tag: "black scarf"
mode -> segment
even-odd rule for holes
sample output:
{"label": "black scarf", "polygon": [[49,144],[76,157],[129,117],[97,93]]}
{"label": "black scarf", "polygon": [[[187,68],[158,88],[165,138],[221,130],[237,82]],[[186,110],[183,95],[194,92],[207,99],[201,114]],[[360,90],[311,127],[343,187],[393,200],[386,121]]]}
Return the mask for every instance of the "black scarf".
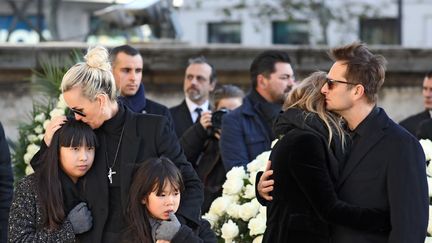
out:
{"label": "black scarf", "polygon": [[123,103],[130,109],[135,112],[141,113],[145,108],[146,106],[146,102],[144,85],[141,83],[138,90],[136,94],[131,96],[119,96],[118,99]]}
{"label": "black scarf", "polygon": [[83,182],[80,178],[76,184],[71,180],[69,176],[64,173],[60,168],[59,170],[59,178],[61,182],[62,186],[62,188],[64,211],[66,215],[79,203],[84,201],[81,195],[80,190],[81,186]]}

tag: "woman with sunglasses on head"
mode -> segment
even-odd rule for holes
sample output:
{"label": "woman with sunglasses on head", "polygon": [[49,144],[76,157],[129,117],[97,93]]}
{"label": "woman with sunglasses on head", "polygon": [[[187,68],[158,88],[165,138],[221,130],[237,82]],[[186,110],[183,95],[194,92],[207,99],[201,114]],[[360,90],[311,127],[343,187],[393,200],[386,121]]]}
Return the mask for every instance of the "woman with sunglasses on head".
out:
{"label": "woman with sunglasses on head", "polygon": [[[345,134],[339,123],[339,118],[325,110],[325,101],[319,90],[327,80],[325,72],[316,72],[294,87],[284,105],[285,112],[279,116],[274,127],[275,134],[281,137],[274,147],[270,157],[273,173],[274,187],[271,195],[273,199],[265,203],[267,207],[267,226],[262,242],[318,243],[331,243],[331,233],[330,224],[338,224],[365,231],[388,231],[390,226],[389,212],[384,209],[375,209],[363,208],[340,201],[337,197],[334,184],[338,176],[339,164],[344,161],[347,150]],[[260,198],[260,203],[264,200]]]}
{"label": "woman with sunglasses on head", "polygon": [[34,174],[27,176],[18,183],[10,211],[9,228],[9,242],[75,242],[75,235],[88,231],[92,226],[92,216],[81,194],[81,189],[86,185],[86,180],[81,178],[92,167],[97,143],[97,138],[93,131],[88,125],[76,120],[68,120],[53,135],[50,147],[46,149],[41,158],[44,162]]}
{"label": "woman with sunglasses on head", "polygon": [[[190,163],[185,158],[175,135],[166,118],[161,116],[135,113],[117,101],[116,87],[108,57],[108,51],[101,46],[89,49],[84,62],[77,63],[67,71],[62,80],[61,88],[66,104],[75,114],[75,118],[88,124],[94,129],[101,145],[96,154],[95,165],[86,176],[88,180],[87,186],[83,192],[93,213],[94,221],[93,229],[78,238],[83,242],[119,242],[126,225],[124,215],[134,166],[148,158],[164,156],[170,158],[182,172],[185,184],[185,193],[177,214],[178,219],[192,227],[198,224],[200,217],[200,207],[203,200],[201,183]],[[64,121],[60,118],[49,124],[44,139],[46,145],[41,145],[41,151],[50,145],[52,134]],[[36,170],[40,162],[36,155],[31,164]]]}

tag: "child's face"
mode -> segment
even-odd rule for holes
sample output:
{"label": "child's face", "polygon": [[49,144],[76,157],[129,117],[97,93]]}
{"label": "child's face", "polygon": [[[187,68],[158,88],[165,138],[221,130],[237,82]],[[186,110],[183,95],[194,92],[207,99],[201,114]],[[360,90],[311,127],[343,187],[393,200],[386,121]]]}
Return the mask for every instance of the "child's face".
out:
{"label": "child's face", "polygon": [[170,211],[176,212],[178,209],[180,201],[180,191],[175,188],[168,182],[166,182],[163,191],[160,195],[157,195],[157,190],[152,191],[149,195],[147,199],[142,199],[142,203],[146,205],[148,211],[153,218],[161,220],[168,220]]}
{"label": "child's face", "polygon": [[93,163],[95,154],[95,147],[89,147],[84,144],[84,146],[74,147],[60,147],[60,165],[62,170],[71,178],[74,183],[76,183],[79,177],[83,176],[91,167]]}

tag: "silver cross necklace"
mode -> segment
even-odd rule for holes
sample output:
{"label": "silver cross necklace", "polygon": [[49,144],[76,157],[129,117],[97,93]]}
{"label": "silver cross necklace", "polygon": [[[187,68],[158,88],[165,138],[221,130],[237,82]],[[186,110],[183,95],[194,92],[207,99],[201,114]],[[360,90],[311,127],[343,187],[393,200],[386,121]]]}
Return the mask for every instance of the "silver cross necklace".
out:
{"label": "silver cross necklace", "polygon": [[111,185],[112,183],[112,176],[116,174],[118,172],[114,171],[113,172],[113,167],[114,167],[117,160],[117,158],[119,150],[121,144],[124,131],[125,126],[123,123],[123,125],[119,141],[117,147],[116,152],[114,158],[113,164],[110,166],[109,167],[108,160],[108,156],[107,151],[105,151],[106,157],[106,162],[109,169],[108,174],[107,176],[110,182]]}

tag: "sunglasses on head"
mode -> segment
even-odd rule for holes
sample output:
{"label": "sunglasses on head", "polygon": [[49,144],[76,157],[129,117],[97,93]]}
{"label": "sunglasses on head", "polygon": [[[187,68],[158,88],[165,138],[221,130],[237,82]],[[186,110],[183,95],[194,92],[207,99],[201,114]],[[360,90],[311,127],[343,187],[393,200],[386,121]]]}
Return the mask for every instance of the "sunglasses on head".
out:
{"label": "sunglasses on head", "polygon": [[346,81],[341,81],[328,78],[326,78],[326,84],[327,84],[329,89],[333,89],[334,88],[334,84],[337,83],[341,83],[349,85],[356,85],[359,83],[354,83]]}
{"label": "sunglasses on head", "polygon": [[74,114],[84,117],[86,117],[86,114],[85,114],[80,110],[74,108],[70,108],[70,112],[71,110]]}

